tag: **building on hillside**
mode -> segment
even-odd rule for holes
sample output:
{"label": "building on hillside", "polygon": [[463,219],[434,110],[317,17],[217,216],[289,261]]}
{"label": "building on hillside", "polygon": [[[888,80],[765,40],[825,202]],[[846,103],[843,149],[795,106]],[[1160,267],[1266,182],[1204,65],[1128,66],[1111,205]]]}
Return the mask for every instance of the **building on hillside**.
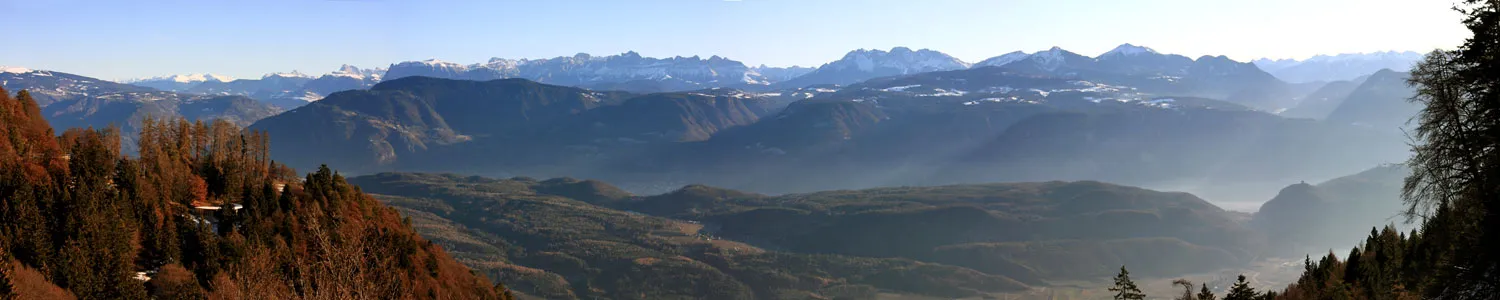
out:
{"label": "building on hillside", "polygon": [[228,204],[228,212],[224,211],[226,207],[217,205],[202,205],[193,207],[191,213],[188,217],[193,221],[197,223],[201,226],[206,226],[215,233],[219,233],[220,224],[223,220],[224,216],[237,213],[244,207],[239,204]]}

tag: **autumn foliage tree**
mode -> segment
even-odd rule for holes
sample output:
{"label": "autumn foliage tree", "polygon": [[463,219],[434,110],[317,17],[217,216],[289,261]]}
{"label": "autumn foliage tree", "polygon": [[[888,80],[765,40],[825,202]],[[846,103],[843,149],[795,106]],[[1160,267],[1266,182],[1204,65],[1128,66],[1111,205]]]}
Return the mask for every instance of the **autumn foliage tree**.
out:
{"label": "autumn foliage tree", "polygon": [[0,300],[9,300],[14,298],[13,288],[10,277],[10,264],[11,258],[9,252],[4,246],[3,244],[0,244]]}
{"label": "autumn foliage tree", "polygon": [[461,265],[432,243],[416,235],[396,211],[376,201],[326,167],[299,178],[293,170],[270,160],[268,136],[223,122],[145,119],[141,121],[138,156],[122,156],[118,129],[71,129],[56,137],[32,98],[23,91],[14,97],[0,89],[0,221],[0,245],[22,265],[40,270],[46,280],[84,299],[204,298],[225,299],[505,299],[510,295]]}

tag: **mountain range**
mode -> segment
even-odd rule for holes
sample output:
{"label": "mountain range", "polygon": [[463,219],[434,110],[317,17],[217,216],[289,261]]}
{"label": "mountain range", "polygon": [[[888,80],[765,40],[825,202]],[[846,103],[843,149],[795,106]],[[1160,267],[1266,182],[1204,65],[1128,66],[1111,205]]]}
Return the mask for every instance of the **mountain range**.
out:
{"label": "mountain range", "polygon": [[1267,111],[1278,111],[1294,104],[1291,100],[1297,92],[1292,87],[1248,63],[1237,62],[1222,56],[1204,56],[1194,59],[1179,55],[1159,53],[1150,48],[1128,44],[1123,44],[1097,57],[1089,57],[1056,47],[1033,53],[1015,52],[989,59],[976,66],[1002,68],[1015,72],[1061,78],[1072,78],[1135,88],[1140,91],[1160,95],[1201,97],[1227,100]]}
{"label": "mountain range", "polygon": [[[45,119],[58,128],[102,128],[113,125],[120,127],[127,137],[132,137],[142,119],[149,117],[161,119],[182,117],[191,120],[225,120],[240,126],[246,126],[257,120],[280,113],[281,109],[247,97],[232,95],[206,95],[161,91],[146,87],[111,82],[94,78],[59,72],[13,68],[0,72],[0,86],[11,91],[26,91],[36,99]],[[126,138],[125,143],[131,145],[133,140]]]}
{"label": "mountain range", "polygon": [[136,85],[167,91],[185,91],[198,84],[210,81],[219,82],[228,82],[236,79],[226,76],[204,73],[206,74],[189,74],[162,76],[148,78],[125,80],[120,83]]}
{"label": "mountain range", "polygon": [[[817,68],[749,66],[738,61],[716,56],[707,58],[695,57],[651,58],[633,52],[604,56],[584,54],[544,59],[518,59],[492,58],[484,63],[462,64],[433,59],[395,63],[384,69],[362,69],[346,65],[334,72],[316,78],[298,73],[269,74],[261,79],[230,80],[222,76],[199,74],[168,76],[129,81],[134,84],[163,90],[206,94],[247,96],[290,109],[340,90],[368,88],[381,80],[415,76],[483,81],[510,78],[522,78],[543,83],[599,90],[616,90],[640,93],[687,91],[723,87],[760,91],[769,91],[832,85],[847,85],[875,78],[985,67],[1008,67],[1018,71],[1105,81],[1122,74],[1135,76],[1153,74],[1155,82],[1131,82],[1132,86],[1161,89],[1179,96],[1198,96],[1247,102],[1258,108],[1270,111],[1288,110],[1296,98],[1318,88],[1313,83],[1348,80],[1386,68],[1402,70],[1421,56],[1413,52],[1387,52],[1314,57],[1304,61],[1260,59],[1251,64],[1234,61],[1221,56],[1205,56],[1194,59],[1179,55],[1160,53],[1148,47],[1124,44],[1096,57],[1087,57],[1057,47],[1033,53],[1016,51],[971,64],[934,50],[897,47],[888,51],[859,49]],[[1184,85],[1175,83],[1183,77],[1214,81],[1235,81],[1240,91],[1181,90]]]}
{"label": "mountain range", "polygon": [[850,52],[840,59],[826,64],[807,74],[779,83],[783,87],[801,87],[817,85],[846,85],[878,77],[905,75],[928,72],[956,70],[968,68],[970,64],[943,53],[928,49],[914,50],[904,47],[896,47],[889,51],[860,49]]}
{"label": "mountain range", "polygon": [[1382,69],[1407,70],[1422,59],[1423,53],[1409,51],[1405,52],[1386,51],[1370,53],[1350,53],[1334,55],[1318,55],[1305,60],[1283,59],[1274,60],[1265,58],[1254,60],[1254,64],[1283,80],[1294,83],[1319,81],[1326,82],[1345,80],[1352,80],[1358,77],[1370,74]]}
{"label": "mountain range", "polygon": [[[47,71],[6,72],[6,88],[35,90],[48,118],[63,126],[129,125],[148,115],[227,119],[276,134],[278,159],[306,169],[326,162],[355,174],[386,171],[452,171],[491,175],[576,176],[609,179],[633,190],[662,191],[665,187],[693,181],[770,193],[907,184],[933,184],[1003,180],[1093,179],[1135,184],[1185,178],[1279,179],[1310,172],[1329,176],[1399,159],[1400,139],[1387,131],[1413,111],[1400,100],[1411,94],[1394,74],[1373,74],[1351,89],[1351,83],[1288,84],[1250,64],[1215,55],[1193,59],[1127,43],[1093,58],[1055,47],[1033,53],[1013,52],[971,65],[933,50],[858,50],[816,69],[750,67],[721,57],[646,58],[632,52],[603,58],[586,55],[535,60],[493,59],[486,64],[464,65],[434,61],[397,63],[386,71],[348,66],[318,78],[291,72],[225,82],[208,75],[168,79],[205,80],[179,93]],[[279,105],[266,97],[307,105],[277,115]],[[768,79],[761,71],[784,72],[781,83]],[[1019,172],[992,172],[997,167]]]}
{"label": "mountain range", "polygon": [[622,90],[641,92],[674,91],[733,86],[764,85],[768,83],[764,77],[742,63],[716,56],[705,59],[698,57],[675,57],[663,59],[644,57],[634,51],[621,54],[601,57],[581,53],[571,57],[560,57],[548,59],[524,59],[518,60],[494,58],[485,63],[465,65],[435,60],[393,63],[384,78],[388,80],[411,76],[420,76],[481,81],[510,78],[523,78],[550,84],[585,87],[606,86]]}
{"label": "mountain range", "polygon": [[[773,193],[910,184],[1067,179],[1088,179],[1137,184],[1184,178],[1214,178],[1218,180],[1274,179],[1311,174],[1336,175],[1399,159],[1404,154],[1400,137],[1350,124],[1290,119],[1232,102],[1200,97],[1166,97],[1141,88],[1035,74],[1033,70],[1000,67],[969,69],[880,78],[819,93],[750,92],[730,89],[645,94],[595,91],[518,79],[475,81],[412,77],[384,81],[367,91],[343,91],[304,107],[258,122],[250,127],[282,137],[274,150],[280,160],[295,166],[326,162],[355,174],[388,171],[435,171],[493,175],[572,176],[607,179],[637,190],[661,191],[661,187],[696,182]],[[1183,76],[1181,89],[1214,91],[1213,81]],[[1119,82],[1148,81],[1160,73],[1146,72],[1141,75],[1107,74]],[[1216,59],[1205,58],[1206,70],[1215,70]],[[1202,71],[1205,77],[1212,80],[1221,73]]]}
{"label": "mountain range", "polygon": [[[948,298],[987,297],[1109,276],[1127,261],[1143,276],[1174,276],[1239,266],[1263,255],[1326,247],[1314,241],[1376,223],[1375,213],[1389,210],[1400,166],[1368,167],[1403,160],[1409,155],[1400,127],[1417,109],[1404,72],[1382,69],[1346,80],[1292,83],[1253,64],[1218,56],[1185,57],[1126,43],[1094,58],[1056,47],[1031,53],[1013,52],[971,64],[929,49],[858,50],[818,68],[751,67],[722,57],[647,58],[633,52],[602,57],[588,55],[532,60],[497,59],[469,65],[433,60],[392,64],[387,70],[349,67],[316,78],[296,72],[233,80],[211,75],[165,77],[125,84],[54,71],[0,68],[0,86],[33,94],[43,118],[60,128],[117,126],[134,133],[144,118],[223,119],[272,136],[267,160],[318,171],[318,181],[338,182],[347,174],[359,188],[339,187],[345,193],[370,193],[406,216],[411,226],[463,262],[531,298],[590,299],[619,294],[639,298],[783,299],[873,298],[884,295]],[[1289,185],[1254,214],[1227,211],[1193,195],[1129,187],[1190,180],[1206,185],[1338,177],[1322,183]],[[1319,217],[1346,216],[1351,227],[1328,227]]]}
{"label": "mountain range", "polygon": [[275,73],[267,74],[258,79],[237,79],[209,74],[174,75],[124,81],[124,83],[166,91],[207,95],[249,97],[285,109],[295,108],[338,91],[367,88],[380,81],[386,71],[382,69],[362,69],[349,65],[342,65],[339,70],[316,77],[297,72]]}

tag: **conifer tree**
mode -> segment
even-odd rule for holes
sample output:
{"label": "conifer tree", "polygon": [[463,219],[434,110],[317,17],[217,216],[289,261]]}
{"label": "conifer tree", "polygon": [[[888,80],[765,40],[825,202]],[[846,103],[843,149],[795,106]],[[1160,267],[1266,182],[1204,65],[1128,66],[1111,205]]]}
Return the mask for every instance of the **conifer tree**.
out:
{"label": "conifer tree", "polygon": [[1423,238],[1435,240],[1437,259],[1449,262],[1434,267],[1428,278],[1434,279],[1425,294],[1431,298],[1467,298],[1473,295],[1500,295],[1500,228],[1500,174],[1500,122],[1500,62],[1500,0],[1465,0],[1455,8],[1465,16],[1462,22],[1473,34],[1457,50],[1433,52],[1413,68],[1409,82],[1415,87],[1416,96],[1411,100],[1424,106],[1415,119],[1413,134],[1413,156],[1407,164],[1413,171],[1405,180],[1402,195],[1407,205],[1405,213],[1409,219],[1425,221],[1424,229],[1434,234]]}
{"label": "conifer tree", "polygon": [[1254,300],[1259,299],[1260,295],[1251,287],[1249,285],[1244,275],[1239,275],[1236,283],[1231,288],[1223,300]]}
{"label": "conifer tree", "polygon": [[1215,294],[1207,288],[1206,284],[1201,284],[1199,293],[1197,295],[1196,300],[1215,300],[1217,299]]}
{"label": "conifer tree", "polygon": [[1139,300],[1143,299],[1147,296],[1142,293],[1134,282],[1129,277],[1129,273],[1125,266],[1121,266],[1120,272],[1114,279],[1114,286],[1108,290],[1115,293],[1113,299],[1118,300]]}

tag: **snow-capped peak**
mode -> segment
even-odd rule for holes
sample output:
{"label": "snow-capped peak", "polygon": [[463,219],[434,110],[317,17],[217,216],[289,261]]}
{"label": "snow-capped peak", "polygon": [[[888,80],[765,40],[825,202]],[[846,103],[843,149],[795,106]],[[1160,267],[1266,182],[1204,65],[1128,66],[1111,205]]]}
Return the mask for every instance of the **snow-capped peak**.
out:
{"label": "snow-capped peak", "polygon": [[427,68],[437,68],[457,70],[461,71],[467,69],[466,66],[456,63],[439,60],[434,58],[435,59],[430,59],[418,61],[407,61],[396,63],[391,65],[392,68],[401,67],[410,67],[423,66]]}
{"label": "snow-capped peak", "polygon": [[1265,58],[1260,58],[1252,61],[1258,64],[1295,64],[1309,62],[1321,62],[1325,63],[1330,62],[1365,61],[1394,60],[1399,60],[1414,61],[1419,60],[1423,57],[1422,53],[1411,51],[1379,51],[1377,52],[1343,53],[1332,55],[1322,54],[1316,55],[1306,59],[1283,58],[1279,59]]}
{"label": "snow-capped peak", "polygon": [[204,80],[211,79],[216,80],[222,82],[226,82],[235,80],[235,78],[227,76],[211,74],[204,74],[207,78]]}
{"label": "snow-capped peak", "polygon": [[462,66],[457,63],[443,61],[435,58],[425,60],[413,62],[405,62],[408,63],[413,63],[436,67],[449,67]]}
{"label": "snow-capped peak", "polygon": [[986,66],[1001,66],[1025,59],[1031,55],[1021,51],[1014,51],[999,56],[984,60],[974,65],[977,67]]}
{"label": "snow-capped peak", "polygon": [[1049,62],[1054,61],[1060,61],[1064,59],[1063,53],[1067,51],[1059,47],[1055,46],[1045,51],[1041,51],[1031,55],[1031,57],[1035,58],[1041,61],[1045,61]]}
{"label": "snow-capped peak", "polygon": [[527,62],[523,60],[515,60],[496,57],[492,57],[487,63],[480,65],[480,67],[502,70],[514,69],[523,64]]}
{"label": "snow-capped peak", "polygon": [[363,80],[369,78],[378,80],[380,75],[383,71],[379,69],[362,69],[352,65],[344,64],[337,70],[330,73],[324,76],[345,77]]}
{"label": "snow-capped peak", "polygon": [[1068,63],[1067,61],[1070,56],[1078,56],[1070,52],[1059,47],[1055,46],[1047,50],[1038,52],[1030,55],[1027,59],[1033,61],[1037,67],[1045,70],[1052,71]]}
{"label": "snow-capped peak", "polygon": [[848,53],[843,59],[830,63],[824,66],[839,69],[853,68],[867,72],[878,69],[891,69],[898,70],[903,74],[960,69],[967,68],[969,64],[943,53],[927,49],[914,50],[904,47],[895,47],[891,51],[859,49]]}
{"label": "snow-capped peak", "polygon": [[34,71],[27,68],[20,67],[16,67],[0,66],[0,73],[12,73],[21,74],[26,73]]}
{"label": "snow-capped peak", "polygon": [[1306,62],[1330,62],[1353,61],[1371,61],[1397,59],[1412,60],[1412,61],[1419,60],[1423,55],[1419,53],[1410,51],[1405,52],[1387,51],[1382,52],[1362,53],[1345,53],[1334,55],[1318,55],[1303,61]]}
{"label": "snow-capped peak", "polygon": [[295,71],[289,72],[283,72],[266,74],[262,78],[278,77],[289,78],[313,78],[312,76],[304,74],[294,70]]}
{"label": "snow-capped peak", "polygon": [[217,75],[209,73],[203,73],[199,74],[185,74],[161,76],[130,80],[125,80],[126,83],[151,81],[160,82],[193,83],[212,81],[225,82],[233,81],[234,78],[227,76]]}
{"label": "snow-capped peak", "polygon": [[1134,45],[1127,43],[1125,43],[1099,56],[1100,57],[1123,55],[1128,56],[1142,54],[1157,54],[1158,52],[1148,47]]}
{"label": "snow-capped peak", "polygon": [[234,80],[232,77],[210,74],[189,74],[187,75],[179,75],[171,76],[169,79],[175,82],[187,83],[192,82],[203,82],[213,80],[215,81],[226,82]]}
{"label": "snow-capped peak", "polygon": [[341,66],[337,72],[357,74],[360,74],[364,72],[364,71],[357,67],[352,65],[344,64],[345,65],[341,65]]}

